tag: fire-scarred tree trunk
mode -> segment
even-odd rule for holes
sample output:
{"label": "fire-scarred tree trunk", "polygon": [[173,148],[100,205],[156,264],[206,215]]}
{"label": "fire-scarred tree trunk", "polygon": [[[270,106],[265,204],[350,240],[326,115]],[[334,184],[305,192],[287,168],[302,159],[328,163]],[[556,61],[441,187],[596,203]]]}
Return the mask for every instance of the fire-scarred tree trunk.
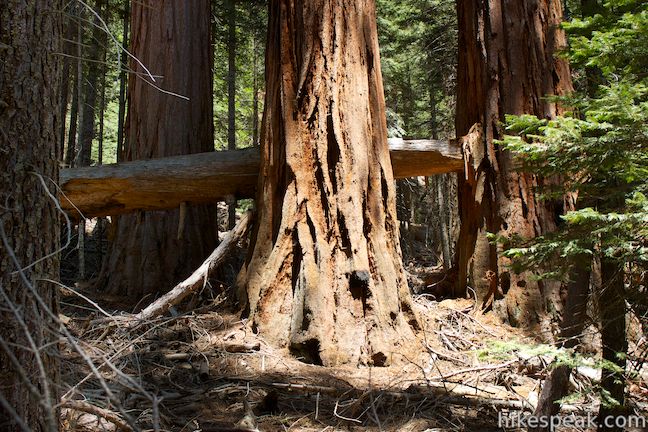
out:
{"label": "fire-scarred tree trunk", "polygon": [[58,431],[57,407],[58,401],[59,355],[57,341],[58,327],[53,321],[57,313],[58,301],[55,286],[46,280],[57,280],[59,272],[59,261],[56,252],[59,245],[59,219],[51,180],[58,181],[58,147],[60,136],[60,102],[59,87],[61,68],[61,28],[60,18],[63,5],[61,1],[4,1],[0,13],[0,135],[0,323],[0,431]]}
{"label": "fire-scarred tree trunk", "polygon": [[456,129],[458,136],[465,135],[475,123],[482,123],[485,138],[465,148],[466,172],[459,183],[461,230],[457,247],[456,268],[458,272],[456,295],[464,295],[467,282],[475,288],[480,306],[488,304],[497,291],[507,294],[505,306],[501,312],[514,325],[535,325],[544,308],[543,299],[551,296],[549,285],[542,286],[525,274],[510,274],[505,268],[506,261],[486,237],[487,232],[508,236],[514,233],[526,238],[532,238],[555,228],[555,205],[537,200],[533,192],[543,181],[537,177],[515,171],[510,153],[501,150],[494,140],[502,137],[501,123],[506,114],[532,114],[548,119],[559,113],[559,107],[544,96],[564,94],[572,88],[568,65],[564,60],[555,58],[556,51],[565,45],[565,35],[558,27],[562,17],[560,0],[515,1],[497,0],[459,0],[457,5],[460,33],[459,46]]}
{"label": "fire-scarred tree trunk", "polygon": [[[211,58],[210,40],[210,2],[206,0],[192,0],[180,2],[133,2],[131,17],[131,52],[139,61],[131,60],[131,69],[135,71],[129,80],[128,138],[123,161],[202,152],[213,150]],[[192,272],[213,249],[217,241],[215,211],[206,205],[167,212],[149,212],[134,216],[124,216],[117,219],[113,242],[103,266],[101,279],[109,293],[140,297],[146,294],[166,291]],[[149,70],[156,80],[153,84],[142,64]]]}
{"label": "fire-scarred tree trunk", "polygon": [[249,258],[239,280],[241,288],[246,289],[253,326],[271,343],[288,348],[297,356],[315,364],[332,365],[344,363],[386,365],[407,340],[414,338],[413,329],[418,327],[401,260],[395,204],[395,189],[388,151],[384,100],[376,30],[375,4],[373,0],[351,0],[295,2],[287,0],[270,1],[269,36],[266,64],[267,89],[262,134],[262,166],[257,199],[258,211]]}

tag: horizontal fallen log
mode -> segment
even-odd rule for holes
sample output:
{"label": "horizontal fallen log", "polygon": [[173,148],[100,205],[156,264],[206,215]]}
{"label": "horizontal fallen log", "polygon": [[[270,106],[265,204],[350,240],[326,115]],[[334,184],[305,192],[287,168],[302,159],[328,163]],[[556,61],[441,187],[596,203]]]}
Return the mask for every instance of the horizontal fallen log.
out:
{"label": "horizontal fallen log", "polygon": [[[60,172],[61,206],[72,218],[114,215],[141,210],[160,210],[178,208],[182,203],[201,204],[222,201],[229,197],[254,198],[259,175],[260,157],[258,147],[242,150],[213,152],[129,162],[92,167],[65,169]],[[455,140],[390,140],[389,145],[395,178],[426,176],[463,170],[463,161],[460,147]]]}

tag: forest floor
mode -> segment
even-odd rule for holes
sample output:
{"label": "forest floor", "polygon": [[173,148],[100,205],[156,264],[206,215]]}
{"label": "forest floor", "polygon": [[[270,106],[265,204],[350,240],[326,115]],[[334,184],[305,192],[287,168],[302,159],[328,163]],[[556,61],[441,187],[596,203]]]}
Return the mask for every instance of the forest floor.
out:
{"label": "forest floor", "polygon": [[[435,300],[432,295],[416,294],[415,303],[423,327],[420,351],[395,351],[390,367],[324,367],[306,364],[270,346],[252,331],[224,294],[201,293],[173,315],[145,322],[135,322],[130,314],[123,312],[134,307],[84,290],[87,300],[68,289],[62,289],[61,317],[75,338],[67,341],[63,351],[64,400],[81,403],[63,403],[64,427],[70,431],[114,431],[121,422],[124,430],[179,431],[406,431],[512,431],[525,429],[501,425],[502,418],[511,420],[533,410],[543,378],[558,352],[550,347],[537,345],[533,337],[504,324],[490,314],[475,313],[471,299]],[[595,383],[601,377],[593,356],[580,366],[571,381],[573,396],[564,407],[563,415],[594,416],[598,410]],[[631,405],[638,414],[648,415],[648,368],[631,361],[638,371],[631,384]],[[408,268],[413,280],[430,270],[430,262],[410,262]],[[590,430],[582,426],[562,430]]]}

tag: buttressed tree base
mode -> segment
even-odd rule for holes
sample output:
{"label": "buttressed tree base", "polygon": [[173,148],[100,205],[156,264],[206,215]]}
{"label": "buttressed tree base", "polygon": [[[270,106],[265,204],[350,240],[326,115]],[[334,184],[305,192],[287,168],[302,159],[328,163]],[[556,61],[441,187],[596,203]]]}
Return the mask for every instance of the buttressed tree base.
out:
{"label": "buttressed tree base", "polygon": [[384,99],[376,27],[374,0],[357,0],[293,2],[277,0],[271,2],[268,34],[266,103],[262,131],[261,175],[257,194],[258,214],[248,260],[239,278],[239,287],[245,291],[253,327],[270,343],[290,349],[295,356],[311,363],[324,365],[355,364],[388,365],[405,342],[415,339],[414,332],[418,327],[402,263],[395,206],[395,190],[387,142]]}

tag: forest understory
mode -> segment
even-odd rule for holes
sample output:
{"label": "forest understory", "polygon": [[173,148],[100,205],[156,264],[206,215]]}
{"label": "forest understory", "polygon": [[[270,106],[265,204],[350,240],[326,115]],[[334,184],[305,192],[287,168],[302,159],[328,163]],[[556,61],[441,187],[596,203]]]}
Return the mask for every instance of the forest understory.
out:
{"label": "forest understory", "polygon": [[[501,322],[494,314],[477,311],[473,299],[442,299],[432,294],[442,272],[435,255],[415,236],[404,241],[408,277],[422,329],[419,335],[423,346],[394,352],[390,367],[323,367],[302,362],[288,351],[274,348],[253,332],[233,301],[231,285],[246,252],[246,241],[240,242],[214,279],[162,317],[141,321],[133,314],[153,299],[144,299],[137,306],[92,290],[89,281],[73,281],[79,259],[74,251],[64,257],[62,278],[74,289],[61,288],[61,319],[74,335],[78,348],[71,346],[69,339],[61,350],[65,396],[61,416],[65,431],[130,430],[209,431],[512,431],[527,429],[515,426],[512,419],[533,413],[542,384],[555,360],[565,352],[539,342],[548,338]],[[594,324],[586,326],[578,352],[579,363],[570,380],[570,398],[562,405],[561,416],[580,419],[595,418],[599,408],[597,386],[600,376],[598,347],[600,337]],[[628,388],[628,405],[638,417],[648,415],[648,367],[644,362],[647,345],[636,317],[629,317]],[[87,225],[86,257],[88,275],[98,271],[99,253],[105,246],[104,234],[94,221]],[[584,431],[596,429],[576,426],[562,430]],[[90,369],[87,360],[91,360],[99,372]],[[89,356],[85,360],[79,353],[79,347]],[[647,429],[626,427],[628,432]]]}

